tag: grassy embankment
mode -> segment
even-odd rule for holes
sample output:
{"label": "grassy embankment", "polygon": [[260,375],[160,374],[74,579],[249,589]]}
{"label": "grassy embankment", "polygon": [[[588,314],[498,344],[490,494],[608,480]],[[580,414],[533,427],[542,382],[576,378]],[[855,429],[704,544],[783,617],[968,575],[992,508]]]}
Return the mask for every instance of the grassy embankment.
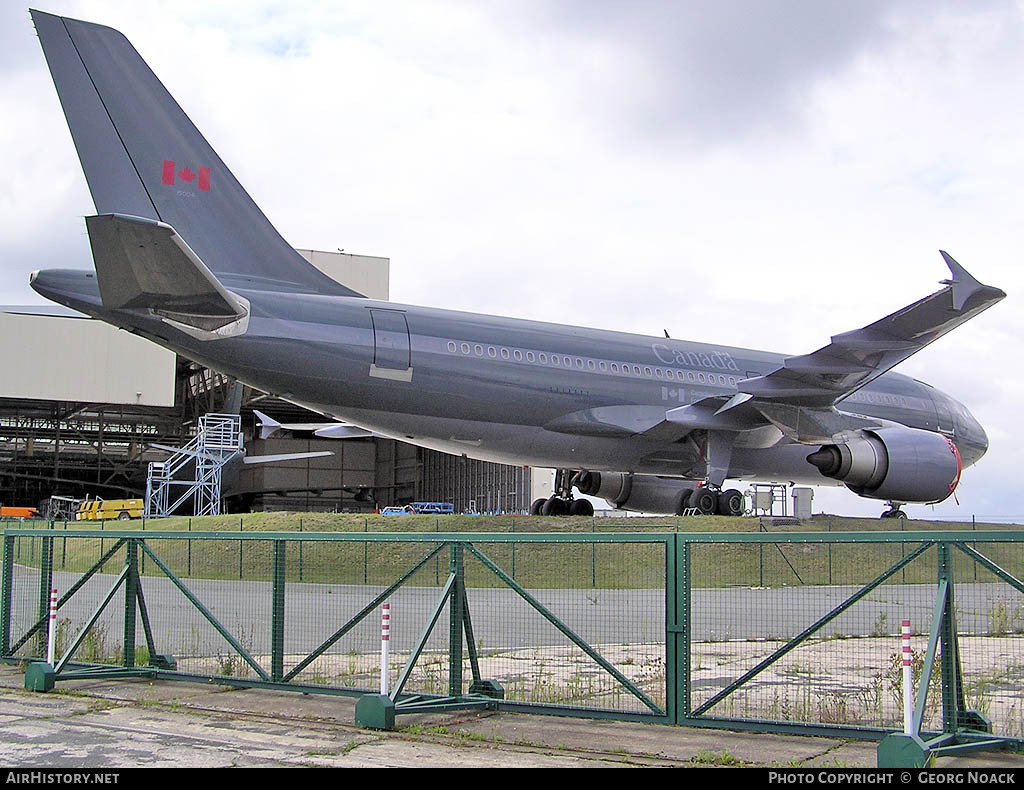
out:
{"label": "grassy embankment", "polygon": [[[678,518],[580,518],[437,516],[390,517],[316,513],[257,513],[211,517],[93,523],[68,523],[67,529],[95,529],[96,537],[55,539],[54,570],[83,571],[92,566],[113,543],[100,532],[119,531],[293,533],[295,537],[322,532],[487,533],[624,533],[632,535],[672,532],[727,533],[759,531],[757,518],[696,517]],[[865,583],[915,548],[914,543],[864,544],[700,544],[693,548],[691,565],[695,587]],[[664,586],[664,551],[662,543],[505,544],[477,542],[478,548],[522,584],[536,587],[626,589]],[[436,543],[379,543],[357,540],[323,542],[306,539],[287,543],[288,581],[345,584],[387,584],[397,579],[434,547]],[[268,540],[148,540],[148,545],[178,575],[195,578],[270,580],[273,544]],[[898,521],[819,516],[800,525],[764,525],[771,533],[851,531],[898,533]],[[936,552],[932,548],[893,578],[902,583],[934,583],[936,576]],[[997,544],[983,548],[983,553],[1012,573],[1024,574],[1024,545]],[[449,553],[446,548],[420,570],[411,583],[429,585],[445,581]],[[501,586],[501,582],[476,559],[467,555],[466,573],[469,586]],[[956,556],[958,581],[996,581],[994,576],[965,556]],[[41,539],[18,537],[14,561],[27,566],[38,565]],[[933,533],[970,528],[968,524],[907,520],[904,529]],[[103,570],[115,573],[123,563],[123,552],[118,552]],[[143,563],[146,576],[161,573],[148,557]],[[1016,529],[1010,526],[978,524],[977,529]]]}

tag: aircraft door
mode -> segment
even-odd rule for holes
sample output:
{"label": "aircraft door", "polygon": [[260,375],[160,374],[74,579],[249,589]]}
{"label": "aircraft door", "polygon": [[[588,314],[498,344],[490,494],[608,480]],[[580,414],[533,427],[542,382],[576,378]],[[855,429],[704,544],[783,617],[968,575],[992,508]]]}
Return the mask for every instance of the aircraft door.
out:
{"label": "aircraft door", "polygon": [[374,335],[374,358],[370,368],[370,376],[410,382],[412,378],[410,339],[405,313],[396,310],[370,309]]}

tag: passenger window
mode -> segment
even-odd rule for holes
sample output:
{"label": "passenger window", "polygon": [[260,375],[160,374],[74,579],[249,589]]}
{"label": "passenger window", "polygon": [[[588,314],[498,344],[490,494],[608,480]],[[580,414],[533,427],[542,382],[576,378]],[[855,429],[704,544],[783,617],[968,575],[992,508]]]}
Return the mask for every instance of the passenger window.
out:
{"label": "passenger window", "polygon": [[447,345],[448,349],[451,353],[456,353],[457,349],[457,346],[455,342],[449,341]]}

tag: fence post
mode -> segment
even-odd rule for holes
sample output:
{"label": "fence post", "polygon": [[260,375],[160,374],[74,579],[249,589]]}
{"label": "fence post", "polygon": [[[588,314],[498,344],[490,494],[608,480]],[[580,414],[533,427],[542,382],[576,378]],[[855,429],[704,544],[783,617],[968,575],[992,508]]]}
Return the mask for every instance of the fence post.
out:
{"label": "fence post", "polygon": [[954,600],[954,567],[951,545],[945,541],[937,544],[938,583],[947,582],[945,603],[940,630],[940,639],[943,718],[944,732],[953,733],[960,728],[959,713],[965,709],[959,654],[959,647],[955,621]]}
{"label": "fence post", "polygon": [[681,627],[683,596],[683,590],[679,580],[680,548],[685,549],[686,544],[681,542],[677,532],[665,541],[665,622],[666,662],[665,691],[666,711],[669,724],[678,724],[686,707],[679,680],[680,670],[687,654],[685,641],[686,636]]}
{"label": "fence post", "polygon": [[462,696],[463,682],[462,676],[463,664],[462,658],[463,650],[464,589],[464,576],[463,545],[455,543],[451,545],[451,559],[450,568],[455,577],[449,600],[450,623],[449,636],[450,665],[449,670],[449,696],[458,697]]}
{"label": "fence post", "polygon": [[[39,619],[45,621],[49,613],[49,597],[52,590],[52,558],[54,541],[52,537],[41,537],[39,592]],[[45,628],[40,628],[38,632],[38,657],[45,657],[47,653],[47,632]],[[45,608],[43,598],[46,597]]]}
{"label": "fence post", "polygon": [[[191,578],[192,570],[192,541],[190,537],[187,541],[187,576]],[[188,520],[188,532],[192,532],[192,522],[190,517]]]}
{"label": "fence post", "polygon": [[15,537],[3,534],[2,557],[0,568],[0,616],[0,657],[6,657],[10,652],[10,646],[13,582],[13,570]]}
{"label": "fence post", "polygon": [[273,681],[278,682],[282,680],[284,674],[283,670],[285,625],[285,589],[286,567],[286,542],[282,540],[275,540],[273,545],[272,622],[271,649],[271,677]]}
{"label": "fence post", "polygon": [[125,542],[126,552],[126,563],[128,571],[125,581],[125,600],[123,642],[123,654],[122,663],[125,668],[133,668],[135,664],[135,654],[137,602],[139,579],[138,539],[130,538]]}

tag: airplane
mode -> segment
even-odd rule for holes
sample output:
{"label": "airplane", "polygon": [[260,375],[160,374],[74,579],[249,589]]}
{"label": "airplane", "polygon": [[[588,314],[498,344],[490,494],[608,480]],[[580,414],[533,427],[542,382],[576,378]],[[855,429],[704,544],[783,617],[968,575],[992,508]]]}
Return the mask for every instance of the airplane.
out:
{"label": "airplane", "polygon": [[53,301],[130,331],[252,386],[369,433],[471,458],[557,469],[555,494],[533,506],[544,514],[592,514],[589,500],[574,497],[572,489],[604,497],[616,508],[654,512],[742,513],[743,495],[723,486],[727,479],[844,485],[858,495],[890,504],[883,516],[902,516],[901,504],[942,502],[955,491],[963,468],[980,460],[989,445],[984,429],[961,403],[925,383],[891,371],[903,360],[1005,297],[1003,290],[980,283],[946,252],[940,252],[951,273],[941,289],[863,328],[835,335],[827,346],[801,356],[500,317],[372,300],[328,278],[302,259],[274,228],[126,38],[115,29],[32,10],[33,19],[98,213],[85,219],[96,271],[50,269],[31,273],[31,287]]}

